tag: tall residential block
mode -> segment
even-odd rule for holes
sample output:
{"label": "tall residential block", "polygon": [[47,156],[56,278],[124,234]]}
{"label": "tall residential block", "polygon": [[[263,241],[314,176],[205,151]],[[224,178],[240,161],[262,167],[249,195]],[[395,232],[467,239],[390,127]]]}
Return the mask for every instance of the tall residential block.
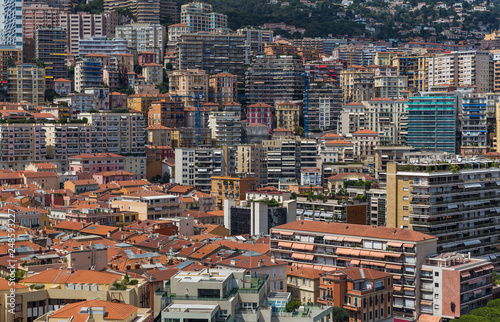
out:
{"label": "tall residential block", "polygon": [[174,70],[169,75],[169,93],[173,96],[179,96],[179,98],[186,106],[191,105],[191,106],[195,105],[197,99],[198,100],[204,101],[208,100],[208,76],[206,71],[197,69],[190,69],[186,70]]}
{"label": "tall residential block", "polygon": [[22,50],[13,46],[0,46],[0,86],[5,87],[7,84],[8,73],[8,69],[12,64],[21,63],[22,61]]}
{"label": "tall residential block", "polygon": [[269,105],[274,106],[275,102],[302,100],[304,92],[304,67],[301,60],[292,56],[281,56],[277,57],[271,56],[257,56],[252,63],[246,72],[245,77],[245,88],[248,104],[264,103]]}
{"label": "tall residential block", "polygon": [[342,107],[342,92],[340,88],[336,88],[326,84],[322,85],[317,83],[311,83],[309,90],[309,130],[332,130],[336,131],[338,125]]}
{"label": "tall residential block", "polygon": [[8,68],[7,95],[10,102],[17,103],[24,101],[31,103],[35,106],[38,106],[43,104],[45,100],[45,69],[32,64],[18,64],[13,67]]}
{"label": "tall residential block", "polygon": [[23,0],[2,0],[0,3],[0,45],[11,45],[17,48],[23,48]]}
{"label": "tall residential block", "polygon": [[379,227],[373,227],[362,225],[300,220],[272,228],[270,234],[270,243],[271,255],[280,260],[309,267],[332,269],[336,268],[357,267],[373,269],[393,275],[393,288],[392,292],[394,315],[403,317],[416,319],[420,314],[420,302],[416,300],[421,296],[420,268],[426,257],[436,252],[436,237],[410,230]]}
{"label": "tall residential block", "polygon": [[212,33],[222,29],[222,30],[227,29],[227,16],[219,13],[213,12],[212,5],[210,4],[198,2],[193,2],[181,6],[181,23],[188,25],[191,33],[204,32],[208,32]]}
{"label": "tall residential block", "polygon": [[426,91],[428,88],[428,58],[433,56],[433,54],[425,54],[421,55],[413,54],[409,55],[399,54],[393,58],[393,66],[397,68],[397,76],[404,76],[408,77],[408,90],[413,93],[416,93],[422,91]]}
{"label": "tall residential block", "polygon": [[35,30],[40,27],[59,27],[60,23],[60,15],[64,13],[60,8],[49,6],[45,4],[33,3],[25,3],[23,9],[23,37],[28,38],[34,38],[35,34]]}
{"label": "tall residential block", "polygon": [[88,57],[75,63],[75,91],[82,93],[86,88],[95,87],[101,87],[103,84],[103,67],[101,62],[98,58],[92,57]]}
{"label": "tall residential block", "polygon": [[209,77],[209,101],[216,103],[221,107],[226,104],[239,100],[237,96],[238,92],[238,79],[237,75],[226,73],[218,73]]}
{"label": "tall residential block", "polygon": [[421,93],[420,96],[414,96],[410,98],[407,104],[408,126],[408,144],[416,148],[426,149],[439,152],[456,153],[459,146],[457,138],[458,120],[457,98],[455,94],[434,92],[436,93]]}
{"label": "tall residential block", "polygon": [[246,68],[249,62],[249,52],[244,43],[244,36],[229,34],[190,33],[181,35],[176,45],[176,64],[178,70],[191,69],[200,69],[204,70],[210,75],[224,72],[239,76],[238,81],[242,86]]}
{"label": "tall residential block", "polygon": [[375,97],[374,82],[374,72],[366,68],[358,66],[349,66],[349,68],[341,70],[340,75],[340,86],[343,92],[344,103],[355,102],[360,102],[368,100]]}
{"label": "tall residential block", "polygon": [[35,30],[35,50],[36,58],[43,61],[45,65],[46,82],[47,88],[52,86],[54,80],[61,78],[67,78],[67,40],[66,38],[67,34],[65,30],[61,28],[39,28]]}
{"label": "tall residential block", "polygon": [[160,63],[164,54],[164,50],[166,43],[166,28],[160,24],[144,23],[134,23],[130,24],[117,26],[115,29],[116,38],[127,40],[129,48],[134,50],[138,53],[149,51],[156,53],[156,59],[155,63]]}
{"label": "tall residential block", "polygon": [[247,27],[247,28],[238,29],[237,32],[238,35],[245,35],[245,45],[249,46],[251,52],[256,53],[264,53],[264,48],[266,43],[273,43],[273,31],[268,29],[264,29],[254,28]]}
{"label": "tall residential block", "polygon": [[500,259],[500,252],[496,247],[500,237],[500,231],[496,229],[498,204],[500,197],[497,192],[500,175],[500,170],[497,163],[488,160],[480,161],[462,161],[460,158],[456,160],[451,159],[451,163],[438,159],[433,163],[426,161],[419,161],[406,164],[387,164],[387,227],[405,228],[432,235],[438,238],[437,249],[438,253],[457,252],[469,253],[474,257],[480,257],[491,261],[497,266]]}
{"label": "tall residential block", "polygon": [[216,176],[223,175],[225,170],[224,157],[224,153],[223,149],[186,148],[175,149],[175,182],[184,185],[195,186],[205,193],[210,193],[211,189],[211,177]]}
{"label": "tall residential block", "polygon": [[137,20],[138,23],[149,23],[160,24],[160,12],[161,2],[171,2],[171,0],[140,0],[136,1],[128,0],[104,0],[104,11],[112,11],[119,8],[122,9],[129,9]]}
{"label": "tall residential block", "polygon": [[80,12],[75,14],[71,14],[67,13],[60,15],[60,27],[67,31],[68,51],[74,56],[79,56],[79,43],[80,39],[90,38],[94,36],[106,36],[105,23],[105,19],[103,15],[90,14],[84,12]]}
{"label": "tall residential block", "polygon": [[386,98],[374,98],[370,100],[362,103],[365,105],[365,121],[364,128],[377,132],[380,138],[381,144],[386,145],[404,145],[407,141],[407,103],[408,101],[404,99],[399,99],[395,100]]}
{"label": "tall residential block", "polygon": [[461,132],[462,138],[460,151],[462,155],[475,155],[482,154],[489,152],[487,128],[487,96],[484,94],[467,94],[462,98],[461,127]]}
{"label": "tall residential block", "polygon": [[116,67],[116,60],[118,55],[123,54],[129,54],[129,50],[127,46],[127,41],[122,39],[109,39],[105,36],[95,36],[79,40],[79,57],[84,57],[88,55],[93,55],[97,54],[106,55],[110,56],[110,63],[112,67]]}
{"label": "tall residential block", "polygon": [[264,153],[262,144],[246,144],[244,145],[238,145],[236,153],[236,173],[250,173],[255,174],[256,184],[257,188],[267,185],[267,168],[266,170],[267,163],[264,159]]}
{"label": "tall residential block", "polygon": [[434,57],[428,57],[428,81],[429,87],[444,84],[451,84],[457,87],[470,86],[474,86],[478,92],[491,92],[493,88],[493,65],[491,53],[487,51],[463,51],[459,52],[454,52],[437,55]]}

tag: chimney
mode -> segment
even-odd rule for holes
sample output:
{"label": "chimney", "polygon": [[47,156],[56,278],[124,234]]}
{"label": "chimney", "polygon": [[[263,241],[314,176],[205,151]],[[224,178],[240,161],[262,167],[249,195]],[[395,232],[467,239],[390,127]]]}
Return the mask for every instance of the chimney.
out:
{"label": "chimney", "polygon": [[108,231],[106,235],[108,239],[109,237],[110,239],[111,233],[109,231]]}
{"label": "chimney", "polygon": [[233,259],[230,260],[230,265],[233,266],[235,266],[236,265],[236,261]]}
{"label": "chimney", "polygon": [[71,267],[67,267],[66,270],[66,274],[72,274],[73,272],[73,268]]}
{"label": "chimney", "polygon": [[271,257],[271,261],[274,265],[276,262],[275,257],[273,254]]}
{"label": "chimney", "polygon": [[84,249],[83,245],[80,245],[80,250],[84,250]]}
{"label": "chimney", "polygon": [[262,259],[260,259],[258,265],[258,267],[263,267],[264,265],[264,260]]}

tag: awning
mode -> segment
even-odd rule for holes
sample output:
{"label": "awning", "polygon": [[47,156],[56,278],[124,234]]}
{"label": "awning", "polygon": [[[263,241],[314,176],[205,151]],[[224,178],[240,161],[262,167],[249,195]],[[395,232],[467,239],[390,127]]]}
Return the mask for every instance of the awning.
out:
{"label": "awning", "polygon": [[324,238],[324,240],[337,241],[338,239],[338,237],[336,236],[324,236],[323,240]]}
{"label": "awning", "polygon": [[351,260],[351,264],[354,265],[359,265],[360,264],[360,260],[353,260],[355,259]]}
{"label": "awning", "polygon": [[458,205],[454,204],[449,204],[448,207],[448,209],[454,209],[458,208]]}
{"label": "awning", "polygon": [[461,277],[465,278],[470,277],[470,273],[468,271],[464,271],[460,273],[461,275]]}
{"label": "awning", "polygon": [[370,251],[370,256],[372,257],[381,258],[385,258],[385,253],[377,252],[372,251],[371,253]]}
{"label": "awning", "polygon": [[478,273],[483,271],[484,270],[483,267],[478,267],[480,268],[476,268],[472,271],[474,271],[474,273]]}
{"label": "awning", "polygon": [[305,254],[293,253],[292,255],[292,259],[304,259],[305,255],[306,256]]}
{"label": "awning", "polygon": [[432,306],[432,302],[428,301],[424,301],[422,300],[420,301],[421,305],[425,305]]}
{"label": "awning", "polygon": [[371,262],[365,261],[361,261],[360,264],[365,265],[371,265]]}
{"label": "awning", "polygon": [[404,290],[407,291],[413,291],[414,293],[415,289],[414,288],[408,287],[404,287]]}
{"label": "awning", "polygon": [[469,285],[477,283],[482,281],[482,278],[480,277],[478,278],[476,278],[468,281],[468,283]]}
{"label": "awning", "polygon": [[337,241],[340,242],[342,242],[344,239],[344,237],[338,237]]}
{"label": "awning", "polygon": [[314,249],[314,245],[310,245],[306,244],[308,245],[304,245],[304,250],[307,251],[313,251]]}
{"label": "awning", "polygon": [[482,293],[482,290],[481,289],[473,291],[473,294],[476,295]]}
{"label": "awning", "polygon": [[162,207],[155,207],[154,210],[157,211],[161,211],[162,209]]}
{"label": "awning", "polygon": [[387,242],[387,246],[394,247],[402,247],[403,243],[393,242]]}
{"label": "awning", "polygon": [[288,232],[280,231],[280,233],[279,231],[280,235],[287,236],[293,236],[294,234],[294,232]]}
{"label": "awning", "polygon": [[346,242],[361,243],[362,241],[362,239],[361,238],[357,238],[345,237],[344,240],[344,242]]}
{"label": "awning", "polygon": [[402,278],[401,276],[397,275],[393,275],[393,279],[397,279],[398,280]]}
{"label": "awning", "polygon": [[366,257],[370,256],[370,251],[362,250],[360,252],[360,256]]}
{"label": "awning", "polygon": [[386,267],[388,269],[400,270],[402,269],[400,265],[387,264]]}
{"label": "awning", "polygon": [[431,272],[434,270],[426,268],[421,268],[421,271]]}
{"label": "awning", "polygon": [[483,270],[494,269],[494,266],[491,264],[486,265],[484,268],[483,266]]}
{"label": "awning", "polygon": [[400,253],[385,253],[385,256],[389,257],[393,257],[398,258],[402,256],[402,254]]}
{"label": "awning", "polygon": [[337,258],[337,260],[339,260],[349,262],[352,260],[348,258]]}
{"label": "awning", "polygon": [[336,250],[336,254],[339,255],[351,255],[351,251],[350,249],[338,248]]}
{"label": "awning", "polygon": [[385,267],[386,265],[385,263],[371,262],[370,264],[374,266]]}
{"label": "awning", "polygon": [[469,246],[481,244],[481,241],[478,239],[474,239],[476,240],[471,240],[463,241],[463,243],[465,246]]}
{"label": "awning", "polygon": [[279,247],[289,248],[292,247],[292,243],[288,242],[279,242],[278,244],[278,248]]}
{"label": "awning", "polygon": [[479,183],[467,183],[463,184],[464,188],[480,188],[483,186]]}
{"label": "awning", "polygon": [[360,250],[354,249],[352,249],[350,255],[353,256],[359,256],[360,254]]}
{"label": "awning", "polygon": [[309,255],[304,255],[304,260],[308,260],[310,261],[314,260],[314,255],[312,254],[307,254]]}
{"label": "awning", "polygon": [[395,286],[393,287],[394,291],[398,291],[398,292],[402,290],[402,287],[400,286]]}
{"label": "awning", "polygon": [[412,248],[416,246],[413,244],[406,243],[402,245],[404,246],[402,247],[408,248]]}

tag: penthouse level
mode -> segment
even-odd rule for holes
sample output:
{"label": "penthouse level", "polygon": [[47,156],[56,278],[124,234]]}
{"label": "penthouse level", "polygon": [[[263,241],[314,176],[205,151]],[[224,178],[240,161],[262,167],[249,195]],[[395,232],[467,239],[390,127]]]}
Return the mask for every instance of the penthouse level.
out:
{"label": "penthouse level", "polygon": [[279,226],[271,229],[270,252],[276,259],[298,264],[308,267],[314,267],[330,271],[334,268],[354,266],[373,269],[389,273],[394,276],[394,297],[399,299],[394,307],[394,315],[412,318],[419,317],[419,303],[414,300],[420,296],[420,268],[426,257],[432,254],[436,253],[437,241],[435,237],[411,230],[338,223],[301,220]]}

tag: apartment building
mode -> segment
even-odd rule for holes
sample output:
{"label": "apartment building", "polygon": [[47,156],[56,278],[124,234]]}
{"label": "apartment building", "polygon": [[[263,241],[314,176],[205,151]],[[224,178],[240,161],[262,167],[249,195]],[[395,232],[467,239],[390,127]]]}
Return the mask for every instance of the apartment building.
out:
{"label": "apartment building", "polygon": [[163,81],[163,65],[154,63],[149,63],[151,64],[144,65],[142,70],[145,81],[148,84],[153,84],[157,86],[161,86],[160,85]]}
{"label": "apartment building", "polygon": [[181,127],[183,128],[171,129],[171,133],[172,147],[177,148],[192,148],[198,146],[209,146],[212,144],[211,135],[211,129],[207,128],[202,128],[198,130],[195,128]]}
{"label": "apartment building", "polygon": [[[22,319],[33,321],[38,318],[51,311],[56,311],[74,302],[84,303],[83,301],[99,298],[108,301],[103,303],[119,300],[126,305],[143,308],[149,308],[150,303],[148,284],[144,279],[138,279],[137,285],[128,285],[126,291],[113,290],[113,283],[122,281],[125,277],[119,273],[105,272],[101,272],[90,270],[74,270],[64,267],[53,269],[53,265],[51,268],[40,272],[25,278],[18,285],[16,282],[15,303],[19,305],[19,311],[15,312],[13,320]],[[39,289],[30,288],[29,286],[34,284],[44,286]],[[2,310],[2,314],[9,314],[6,310]],[[6,296],[1,298],[4,302],[7,298]],[[4,321],[9,321],[10,316]],[[7,301],[2,304],[6,305]]]}
{"label": "apartment building", "polygon": [[80,113],[77,118],[81,119],[86,118],[91,125],[94,126],[97,134],[95,151],[99,153],[111,153],[144,156],[144,145],[146,142],[146,126],[143,114],[138,112],[122,113],[113,113],[99,112],[97,113]]}
{"label": "apartment building", "polygon": [[210,193],[215,199],[215,205],[218,210],[223,210],[224,206],[224,200],[234,200],[238,201],[246,200],[246,194],[248,191],[252,191],[256,189],[256,179],[254,175],[247,174],[240,176],[211,176],[211,189]]}
{"label": "apartment building", "polygon": [[0,46],[0,84],[6,84],[8,79],[8,71],[10,61],[18,62],[22,62],[22,53],[21,49],[16,49],[15,46]]}
{"label": "apartment building", "polygon": [[37,3],[27,3],[23,5],[23,37],[28,38],[34,38],[36,29],[41,26],[59,27],[60,23],[60,15],[63,14],[63,10],[60,8],[50,6],[45,4]]}
{"label": "apartment building", "polygon": [[408,90],[408,76],[388,76],[385,75],[381,76],[374,76],[374,97],[396,99],[403,98]]}
{"label": "apartment building", "polygon": [[379,146],[380,142],[380,139],[377,132],[372,131],[368,129],[364,129],[353,133],[347,139],[353,143],[353,152],[355,159],[360,160],[365,160],[368,158],[374,157],[375,153],[375,148]]}
{"label": "apartment building", "polygon": [[472,256],[490,260],[497,266],[499,253],[495,246],[499,238],[499,233],[496,229],[492,229],[496,222],[497,186],[496,182],[500,176],[500,170],[494,162],[485,160],[475,161],[450,160],[451,164],[443,160],[441,165],[437,163],[442,160],[431,162],[425,160],[408,164],[387,164],[387,227],[404,227],[438,237],[437,252],[442,253],[457,251],[465,253],[470,252]]}
{"label": "apartment building", "polygon": [[79,172],[86,172],[92,175],[102,172],[107,171],[123,171],[125,167],[125,157],[112,153],[84,153],[86,154],[77,155],[69,157],[69,163],[70,171]]}
{"label": "apartment building", "polygon": [[299,127],[300,123],[299,121],[302,108],[301,104],[288,101],[289,102],[275,102],[275,109],[277,124],[277,128],[281,128],[288,129],[294,131],[296,127]]}
{"label": "apartment building", "polygon": [[19,49],[23,48],[23,1],[7,1],[3,0],[0,9],[0,44],[4,45],[13,46]]}
{"label": "apartment building", "polygon": [[470,255],[451,252],[430,257],[423,263],[421,271],[421,291],[420,300],[422,313],[440,317],[444,319],[457,319],[461,316],[469,313],[474,309],[485,307],[488,301],[492,300],[492,275],[493,265],[488,261],[479,259],[471,258]]}
{"label": "apartment building", "polygon": [[210,193],[211,189],[211,176],[223,175],[225,171],[224,156],[224,151],[220,149],[188,148],[177,148],[175,151],[175,182],[180,184],[198,187],[202,192]]}
{"label": "apartment building", "polygon": [[264,103],[273,106],[277,102],[302,100],[304,89],[304,67],[300,59],[297,59],[291,56],[282,56],[278,57],[270,56],[257,56],[247,70],[245,76],[245,89],[248,104]]}
{"label": "apartment building", "polygon": [[157,95],[151,94],[135,94],[133,95],[129,95],[127,98],[127,108],[133,110],[140,111],[145,115],[145,119],[149,119],[149,110],[153,102],[156,102],[162,98]]}
{"label": "apartment building", "polygon": [[368,101],[363,102],[365,109],[365,128],[377,132],[380,138],[380,142],[385,145],[402,145],[406,143],[407,139],[407,114],[406,109],[408,100],[402,99],[395,100],[386,98],[375,98]]}
{"label": "apartment building", "polygon": [[208,120],[208,126],[211,130],[211,136],[215,141],[217,146],[235,146],[242,143],[242,135],[241,112],[240,113],[241,106],[237,102],[224,107],[225,110],[220,112],[210,112]]}
{"label": "apartment building", "polygon": [[98,58],[94,57],[86,57],[82,60],[80,60],[75,63],[75,91],[82,93],[86,88],[95,87],[101,87],[103,83],[103,69],[102,60]]}
{"label": "apartment building", "polygon": [[451,93],[428,92],[426,93],[421,93],[420,96],[412,96],[407,103],[408,129],[408,144],[416,148],[423,148],[438,152],[456,153],[458,151],[459,141],[457,137],[458,127],[458,117],[457,98],[455,94]]}
{"label": "apartment building", "polygon": [[489,149],[488,141],[487,116],[487,96],[484,94],[465,94],[462,99],[461,120],[461,139],[462,139],[460,151],[461,155],[477,155],[486,153]]}
{"label": "apartment building", "polygon": [[110,56],[110,63],[113,69],[116,65],[116,59],[117,55],[122,54],[129,54],[129,50],[127,46],[127,41],[122,39],[109,39],[105,36],[93,36],[92,38],[79,39],[79,57],[84,57],[90,54],[102,54]]}
{"label": "apartment building", "polygon": [[[161,12],[162,6],[164,9],[168,9],[168,4],[171,3],[171,0],[141,0],[137,1],[127,0],[104,0],[104,11],[112,11],[119,8],[125,9],[129,9],[136,18],[138,23],[148,23],[159,24],[160,22]],[[175,18],[176,17],[169,12],[165,11],[164,10],[165,16],[170,16]]]}
{"label": "apartment building", "polygon": [[491,92],[493,88],[493,65],[491,53],[487,51],[454,51],[449,53],[441,54],[428,58],[428,81],[429,87],[445,84],[451,84],[457,87],[470,86],[475,87],[478,92]]}
{"label": "apartment building", "polygon": [[342,106],[342,110],[340,116],[339,124],[338,128],[340,129],[339,134],[345,137],[347,134],[356,132],[362,130],[366,128],[366,109],[363,103],[351,102]]}
{"label": "apartment building", "polygon": [[46,132],[44,126],[41,124],[1,124],[0,127],[1,149],[0,167],[3,169],[11,169],[15,171],[21,171],[32,162],[46,160],[47,149],[46,148]]}
{"label": "apartment building", "polygon": [[[94,127],[89,125],[80,123],[66,124],[56,124],[50,123],[44,125],[46,141],[45,142],[46,154],[47,159],[53,159],[68,160],[69,157],[87,153],[92,153],[95,148],[95,143],[96,135]],[[66,161],[63,171],[67,169],[67,165],[68,161]]]}
{"label": "apartment building", "polygon": [[237,96],[238,92],[238,79],[237,75],[226,73],[219,73],[214,75],[210,75],[209,80],[209,101],[216,103],[221,107],[226,104],[239,101]]}
{"label": "apartment building", "polygon": [[340,71],[340,86],[343,92],[343,98],[344,104],[351,102],[360,102],[369,100],[375,97],[374,78],[374,73],[372,70],[359,66],[350,66],[347,68]]}
{"label": "apartment building", "polygon": [[18,64],[13,67],[9,67],[7,71],[7,95],[9,102],[15,103],[26,102],[33,104],[35,106],[43,105],[45,101],[45,91],[46,87],[45,82],[45,69],[32,64]]}
{"label": "apartment building", "polygon": [[393,290],[393,286],[392,274],[387,273],[372,269],[364,268],[347,268],[333,272],[329,272],[321,276],[320,295],[318,299],[318,303],[329,305],[342,306],[349,314],[349,320],[357,322],[368,321],[383,321],[393,316],[393,303],[391,294]]}
{"label": "apartment building", "polygon": [[[271,255],[277,259],[306,267],[313,267],[323,269],[354,267],[369,268],[393,275],[393,286],[394,308],[393,315],[416,319],[420,314],[420,303],[414,299],[420,297],[420,268],[427,256],[436,253],[437,238],[418,232],[406,229],[399,229],[340,223],[301,220],[285,224],[271,229]],[[387,303],[392,303],[388,298]]]}
{"label": "apartment building", "polygon": [[321,274],[325,274],[325,271],[313,268],[308,268],[297,265],[288,265],[287,282],[287,291],[291,293],[292,297],[298,299],[303,303],[309,303],[318,304],[318,300],[320,299],[320,286]]}
{"label": "apartment building", "polygon": [[305,168],[316,168],[319,157],[315,140],[300,139],[283,137],[277,140],[262,140],[263,152],[263,158],[267,164],[264,168],[267,168],[267,184],[278,188],[280,180],[289,181],[300,182],[300,169]]}
{"label": "apartment building", "polygon": [[83,12],[79,12],[74,14],[66,13],[60,15],[60,21],[59,26],[66,30],[68,43],[67,47],[70,54],[76,57],[79,57],[79,44],[81,39],[86,39],[95,36],[105,36],[106,34],[105,20],[106,20],[105,16],[101,14],[92,14]]}
{"label": "apartment building", "polygon": [[263,146],[260,144],[247,144],[243,145],[238,145],[236,148],[236,173],[246,173],[255,174],[255,184],[257,188],[267,185],[267,171],[266,166],[267,164],[263,158],[264,151],[263,150]]}
{"label": "apartment building", "polygon": [[252,53],[264,53],[264,48],[266,43],[273,43],[273,31],[268,29],[262,29],[246,27],[247,28],[238,29],[236,34],[245,36],[245,45],[249,47]]}
{"label": "apartment building", "polygon": [[335,139],[324,142],[319,148],[319,155],[322,162],[326,163],[349,162],[354,160],[354,145],[352,142],[341,139]]}
{"label": "apartment building", "polygon": [[340,88],[336,88],[326,84],[321,86],[317,83],[311,83],[309,89],[309,105],[308,122],[309,130],[330,130],[337,131],[342,107],[342,93]]}
{"label": "apartment building", "polygon": [[116,68],[122,75],[126,75],[129,72],[133,72],[134,70],[134,55],[127,53],[125,54],[118,54],[115,56],[116,62]]}
{"label": "apartment building", "polygon": [[121,25],[116,27],[115,30],[116,38],[123,39],[128,42],[128,47],[138,53],[149,51],[156,53],[156,59],[155,63],[160,63],[161,59],[164,55],[164,50],[166,43],[166,27],[158,23],[157,24],[147,23],[133,23],[131,24]]}
{"label": "apartment building", "polygon": [[186,70],[174,70],[169,75],[169,92],[171,96],[178,96],[185,106],[194,106],[197,101],[208,101],[208,90],[209,78],[206,71],[198,69],[188,69]]}
{"label": "apartment building", "polygon": [[138,219],[142,221],[145,220],[158,220],[165,217],[174,217],[179,216],[182,212],[180,205],[178,196],[171,195],[153,191],[143,191],[139,192],[128,194],[111,201],[111,207],[118,209],[120,211],[130,211],[139,213]]}
{"label": "apartment building", "polygon": [[367,213],[367,225],[374,226],[386,226],[386,213],[387,193],[386,189],[371,189],[366,191]]}
{"label": "apartment building", "polygon": [[191,33],[204,32],[214,33],[221,30],[227,29],[227,16],[219,13],[213,12],[212,5],[210,4],[198,2],[192,2],[181,6],[181,23],[189,26]]}
{"label": "apartment building", "polygon": [[432,54],[421,54],[423,55],[411,54],[406,55],[404,54],[399,54],[393,58],[393,62],[392,66],[396,67],[398,76],[408,76],[408,90],[413,93],[424,91],[428,90],[428,58],[435,56]]}
{"label": "apartment building", "polygon": [[184,107],[183,103],[178,101],[174,101],[168,98],[163,98],[158,101],[152,102],[148,112],[148,127],[161,126],[173,128],[179,128],[184,126]]}
{"label": "apartment building", "polygon": [[248,48],[244,45],[244,36],[229,34],[190,33],[192,34],[182,34],[179,39],[176,45],[176,64],[178,70],[193,69],[199,69],[204,70],[211,75],[223,72],[238,76],[239,86],[243,87],[243,81],[246,68],[250,60]]}
{"label": "apartment building", "polygon": [[272,111],[273,107],[270,105],[262,103],[258,103],[256,104],[252,104],[247,106],[247,112],[246,117],[248,125],[257,124],[261,124],[267,126],[268,129],[272,129]]}
{"label": "apartment building", "polygon": [[67,78],[67,43],[66,36],[67,34],[65,30],[61,28],[37,28],[34,33],[35,43],[35,54],[38,59],[44,62],[45,67],[46,87],[48,88],[52,87],[55,79],[62,78]]}

